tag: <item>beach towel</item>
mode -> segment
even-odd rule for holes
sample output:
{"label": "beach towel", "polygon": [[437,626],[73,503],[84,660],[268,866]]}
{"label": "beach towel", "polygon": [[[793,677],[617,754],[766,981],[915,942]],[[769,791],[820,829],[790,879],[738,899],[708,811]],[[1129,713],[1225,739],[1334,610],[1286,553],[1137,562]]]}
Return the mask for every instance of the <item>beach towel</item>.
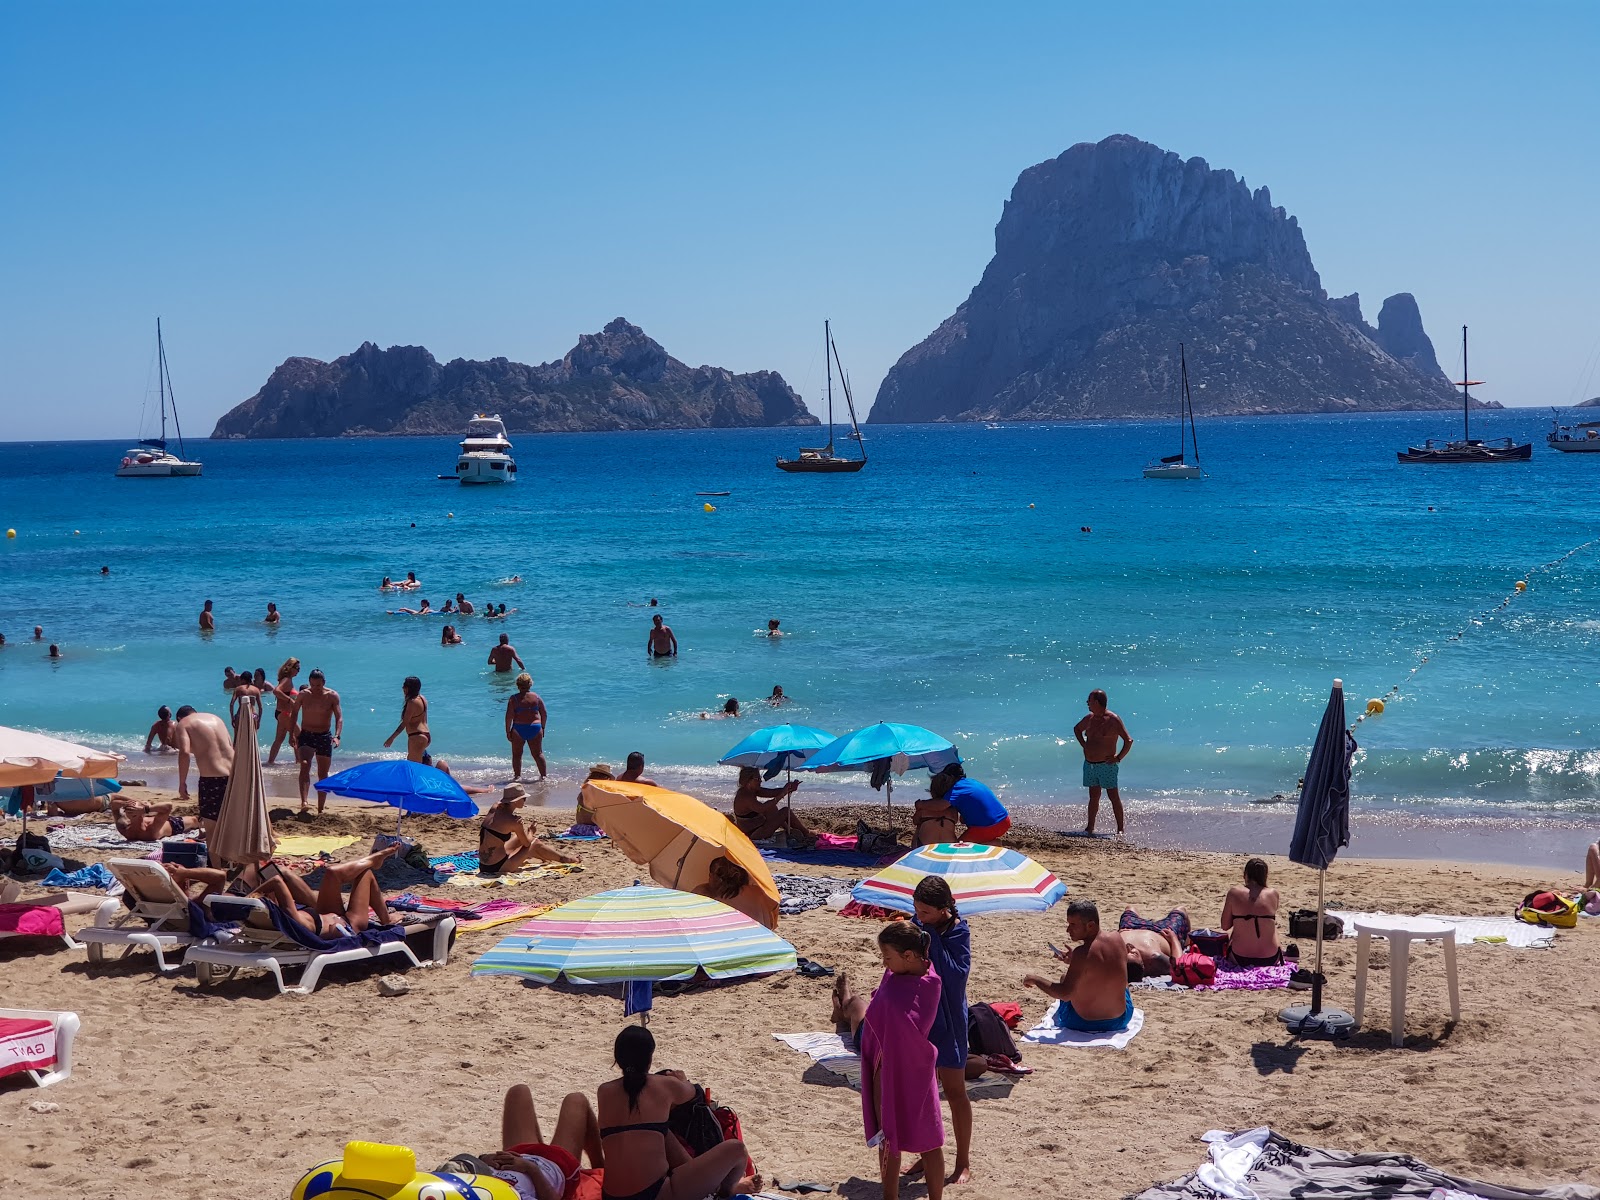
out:
{"label": "beach towel", "polygon": [[502,898],[489,901],[470,912],[456,916],[458,934],[490,929],[516,921],[524,921],[554,909],[554,905],[530,905]]}
{"label": "beach towel", "polygon": [[413,892],[407,892],[386,901],[389,908],[403,911],[460,913],[465,910],[477,911],[476,906],[470,901],[422,896]]}
{"label": "beach towel", "polygon": [[859,840],[857,835],[840,835],[827,832],[818,832],[815,836],[815,842],[814,849],[823,850],[848,850],[853,851],[857,849]]}
{"label": "beach towel", "polygon": [[774,874],[773,878],[778,888],[780,901],[780,912],[784,915],[794,915],[827,905],[831,896],[842,896],[840,907],[849,902],[849,893],[855,882],[851,880],[786,874]]}
{"label": "beach towel", "polygon": [[769,861],[782,862],[804,865],[850,867],[861,869],[877,865],[880,859],[879,855],[863,855],[852,849],[810,849],[765,847],[760,850],[761,856]]}
{"label": "beach towel", "polygon": [[50,1019],[35,1017],[0,1017],[0,1077],[32,1070],[43,1071],[53,1067],[57,1060],[57,1035],[54,1022]]}
{"label": "beach towel", "polygon": [[844,917],[860,918],[884,921],[907,918],[907,913],[852,900],[837,911],[838,915]]}
{"label": "beach towel", "polygon": [[1217,975],[1213,984],[1192,988],[1175,982],[1166,976],[1152,977],[1130,983],[1130,989],[1208,992],[1235,990],[1259,991],[1286,988],[1297,964],[1293,959],[1274,966],[1242,967],[1224,958],[1217,960]]}
{"label": "beach towel", "polygon": [[1042,1020],[1023,1034],[1023,1041],[1042,1045],[1106,1047],[1122,1051],[1140,1031],[1144,1023],[1144,1012],[1136,1007],[1126,1029],[1113,1032],[1083,1031],[1059,1028],[1055,1023],[1055,1013],[1061,1001],[1053,1001]]}
{"label": "beach towel", "polygon": [[114,825],[102,823],[53,827],[48,828],[48,836],[53,850],[91,849],[124,851],[134,855],[148,855],[158,849],[157,842],[130,842],[119,833]]}
{"label": "beach towel", "polygon": [[[1455,926],[1457,946],[1469,945],[1481,939],[1486,944],[1505,945],[1515,948],[1551,948],[1555,943],[1555,930],[1533,926],[1508,917],[1454,916],[1427,913],[1418,915],[1425,919]],[[1393,918],[1395,914],[1327,909],[1327,914],[1342,921],[1345,938],[1358,937],[1354,922],[1361,921],[1383,922]]]}
{"label": "beach towel", "polygon": [[500,875],[483,875],[475,871],[457,871],[444,881],[453,886],[482,888],[519,886],[539,879],[556,878],[585,870],[580,864],[542,863],[536,866]]}
{"label": "beach towel", "polygon": [[53,888],[69,888],[79,890],[105,890],[119,886],[115,878],[103,864],[94,863],[72,872],[66,872],[55,868],[41,880],[41,886]]}
{"label": "beach towel", "polygon": [[596,825],[574,825],[562,833],[557,834],[545,835],[548,840],[577,842],[595,842],[605,840],[607,836]]}
{"label": "beach towel", "polygon": [[65,937],[64,915],[60,908],[50,905],[39,905],[23,903],[0,904],[0,934],[13,934],[21,936]]}
{"label": "beach towel", "polygon": [[276,856],[280,859],[285,856],[294,857],[314,857],[321,854],[330,854],[355,843],[358,839],[353,836],[322,836],[296,835],[279,839],[276,846]]}
{"label": "beach towel", "polygon": [[943,1147],[945,1137],[936,1071],[936,1050],[928,1037],[938,1012],[942,983],[931,965],[921,977],[884,972],[860,1028],[862,1109],[865,1134],[869,1140],[881,1132],[887,1151],[917,1154]]}
{"label": "beach towel", "polygon": [[814,1062],[849,1082],[851,1086],[859,1090],[861,1075],[859,1055],[847,1046],[839,1033],[773,1033],[773,1037],[799,1052],[808,1055]]}

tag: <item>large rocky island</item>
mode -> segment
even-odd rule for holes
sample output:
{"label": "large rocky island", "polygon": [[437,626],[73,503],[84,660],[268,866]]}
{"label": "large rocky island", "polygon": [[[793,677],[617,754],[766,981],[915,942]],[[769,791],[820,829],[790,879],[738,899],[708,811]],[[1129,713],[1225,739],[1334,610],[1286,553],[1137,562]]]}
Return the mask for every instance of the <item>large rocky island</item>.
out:
{"label": "large rocky island", "polygon": [[370,342],[330,363],[303,357],[290,358],[276,368],[260,391],[221,417],[212,438],[268,438],[458,434],[476,413],[499,413],[511,433],[530,432],[742,427],[819,424],[780,375],[769,371],[741,374],[710,366],[690,367],[671,357],[639,328],[618,317],[597,334],[585,334],[561,361],[531,366],[499,358],[483,361],[456,359],[442,365],[423,347],[398,346],[383,350]]}
{"label": "large rocky island", "polygon": [[1375,329],[1363,319],[1358,296],[1327,297],[1295,219],[1232,174],[1121,134],[1095,144],[1082,143],[1021,173],[996,229],[994,256],[966,301],[925,340],[902,356],[884,379],[869,418],[874,422],[1149,417],[1176,413],[1179,341],[1186,344],[1196,410],[1201,415],[1326,412],[1446,408],[1461,402],[1441,370],[1412,295],[1398,294],[1383,301]]}

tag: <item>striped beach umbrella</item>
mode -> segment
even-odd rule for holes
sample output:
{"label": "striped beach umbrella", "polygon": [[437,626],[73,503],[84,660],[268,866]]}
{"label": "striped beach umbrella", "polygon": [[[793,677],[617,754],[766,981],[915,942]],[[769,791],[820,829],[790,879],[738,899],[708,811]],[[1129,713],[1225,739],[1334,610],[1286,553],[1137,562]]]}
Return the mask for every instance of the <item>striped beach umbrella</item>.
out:
{"label": "striped beach umbrella", "polygon": [[550,984],[563,974],[571,984],[588,984],[689,979],[702,970],[713,980],[772,973],[797,967],[794,947],[756,922],[714,899],[663,888],[635,886],[600,893],[562,905],[525,923],[472,964],[472,975],[511,974]]}
{"label": "striped beach umbrella", "polygon": [[853,900],[906,912],[913,911],[912,895],[918,883],[927,875],[945,876],[962,916],[1017,911],[1043,912],[1067,895],[1066,885],[1037,862],[1018,851],[1002,847],[969,843],[943,843],[919,847],[852,889]]}

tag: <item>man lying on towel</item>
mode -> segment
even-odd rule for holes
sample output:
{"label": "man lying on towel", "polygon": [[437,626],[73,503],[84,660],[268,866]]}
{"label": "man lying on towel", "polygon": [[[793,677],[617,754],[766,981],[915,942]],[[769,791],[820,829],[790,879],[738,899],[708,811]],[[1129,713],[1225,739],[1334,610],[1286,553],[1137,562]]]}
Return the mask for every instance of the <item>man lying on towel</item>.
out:
{"label": "man lying on towel", "polygon": [[1060,1028],[1091,1032],[1117,1032],[1127,1028],[1133,1015],[1133,1002],[1128,988],[1127,949],[1119,933],[1101,931],[1097,907],[1087,899],[1070,901],[1067,916],[1067,931],[1076,945],[1069,954],[1053,953],[1069,965],[1058,983],[1031,973],[1022,982],[1060,1001],[1054,1016]]}

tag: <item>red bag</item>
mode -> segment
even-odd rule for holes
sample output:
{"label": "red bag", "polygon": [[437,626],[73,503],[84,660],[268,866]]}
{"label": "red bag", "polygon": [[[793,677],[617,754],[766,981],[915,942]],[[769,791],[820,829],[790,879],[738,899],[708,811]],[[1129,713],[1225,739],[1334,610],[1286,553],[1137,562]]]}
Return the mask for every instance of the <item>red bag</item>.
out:
{"label": "red bag", "polygon": [[1214,984],[1217,972],[1216,962],[1211,956],[1195,951],[1186,951],[1173,963],[1171,977],[1174,983],[1192,987]]}

